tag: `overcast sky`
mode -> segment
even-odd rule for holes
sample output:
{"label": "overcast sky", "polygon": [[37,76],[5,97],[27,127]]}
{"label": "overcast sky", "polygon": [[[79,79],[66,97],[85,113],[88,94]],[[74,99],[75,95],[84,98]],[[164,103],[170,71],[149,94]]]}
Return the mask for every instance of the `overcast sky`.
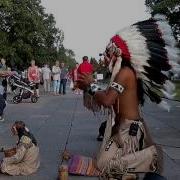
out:
{"label": "overcast sky", "polygon": [[54,14],[58,27],[64,31],[65,37],[64,43],[65,47],[71,49],[75,52],[77,61],[81,61],[82,56],[87,55],[88,57],[92,57],[99,58],[98,54],[103,51],[106,45],[109,41],[112,36],[119,30],[124,27],[136,22],[137,21],[146,19],[151,16],[146,12],[146,8],[144,4],[145,0],[42,0],[42,5],[46,8],[46,12]]}

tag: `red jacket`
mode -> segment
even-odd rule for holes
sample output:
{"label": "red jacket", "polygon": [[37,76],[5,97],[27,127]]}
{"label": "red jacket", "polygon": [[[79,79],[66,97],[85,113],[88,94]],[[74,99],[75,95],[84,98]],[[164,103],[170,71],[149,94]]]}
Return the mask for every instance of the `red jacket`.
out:
{"label": "red jacket", "polygon": [[84,62],[80,64],[78,68],[78,72],[79,74],[86,73],[92,74],[93,72],[93,65],[88,62],[89,61],[84,61]]}

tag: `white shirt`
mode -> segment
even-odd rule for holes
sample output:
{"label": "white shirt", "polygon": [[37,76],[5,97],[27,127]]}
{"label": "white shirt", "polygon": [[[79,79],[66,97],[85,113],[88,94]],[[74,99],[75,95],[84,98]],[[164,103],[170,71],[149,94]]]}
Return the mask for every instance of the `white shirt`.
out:
{"label": "white shirt", "polygon": [[52,67],[53,79],[54,80],[60,80],[60,74],[61,72],[60,67],[54,66]]}
{"label": "white shirt", "polygon": [[51,71],[50,68],[46,67],[43,67],[42,70],[43,80],[50,79],[50,75]]}

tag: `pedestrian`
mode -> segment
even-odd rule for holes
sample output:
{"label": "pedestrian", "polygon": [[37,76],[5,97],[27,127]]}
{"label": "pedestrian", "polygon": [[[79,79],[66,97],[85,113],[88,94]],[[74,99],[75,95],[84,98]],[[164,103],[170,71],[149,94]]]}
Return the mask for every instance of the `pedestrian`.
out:
{"label": "pedestrian", "polygon": [[50,91],[51,77],[51,71],[48,64],[45,64],[43,68],[42,69],[42,74],[44,89],[45,93],[49,92],[47,93],[49,93]]}
{"label": "pedestrian", "polygon": [[37,97],[39,97],[39,88],[40,78],[40,74],[38,66],[36,66],[35,61],[36,60],[32,60],[31,63],[31,65],[28,69],[28,80],[31,82],[35,83],[35,86]]}
{"label": "pedestrian", "polygon": [[79,65],[78,70],[78,74],[84,74],[82,73],[92,74],[93,72],[93,66],[89,61],[87,56],[84,56],[83,58],[83,62]]}
{"label": "pedestrian", "polygon": [[56,61],[54,66],[52,68],[53,82],[53,87],[54,95],[58,95],[59,93],[60,81],[60,77],[61,69],[60,71],[59,61]]}
{"label": "pedestrian", "polygon": [[[12,90],[9,84],[8,83],[7,81],[7,94],[11,94],[12,92]],[[11,68],[9,67],[7,67],[7,71],[11,74]]]}
{"label": "pedestrian", "polygon": [[[12,134],[18,136],[18,140],[17,144],[15,148],[15,154],[10,157],[4,157],[0,165],[0,169],[2,173],[14,176],[17,175],[29,175],[36,172],[40,165],[39,154],[39,148],[36,140],[33,135],[26,126],[24,122],[22,121],[17,121],[13,124],[12,129]],[[7,150],[2,150],[5,151]]]}
{"label": "pedestrian", "polygon": [[[6,101],[7,95],[7,83],[6,76],[1,76],[0,79],[0,85],[2,85],[4,89],[4,91],[3,96]],[[3,72],[7,72],[8,70],[7,66],[6,65],[6,61],[3,57],[1,60],[0,67],[0,71]]]}
{"label": "pedestrian", "polygon": [[66,93],[66,87],[68,75],[68,69],[66,67],[64,62],[62,62],[61,65],[61,70],[60,79],[60,83],[59,94],[62,94],[62,92],[64,96]]}
{"label": "pedestrian", "polygon": [[78,73],[79,63],[76,63],[76,65],[72,70],[71,74],[71,78],[73,83],[73,89],[75,94],[81,94],[81,90],[77,87]]}
{"label": "pedestrian", "polygon": [[3,122],[4,120],[4,110],[6,106],[7,90],[7,82],[6,77],[11,74],[11,73],[6,66],[6,61],[5,59],[1,59],[0,68],[0,121]]}
{"label": "pedestrian", "polygon": [[[93,66],[89,61],[87,56],[84,56],[82,60],[84,61],[79,65],[78,70],[78,79],[79,77],[79,76],[85,73],[91,75],[93,74],[93,68],[94,70]],[[90,103],[89,98],[90,100],[88,93],[86,89],[84,89],[83,92],[83,100],[84,106],[88,108],[88,106]]]}
{"label": "pedestrian", "polygon": [[[129,173],[148,172],[154,172],[161,173],[162,167],[162,153],[152,139],[142,116],[140,107],[143,106],[145,94],[151,101],[168,110],[166,103],[157,92],[162,92],[163,94],[172,93],[175,88],[163,71],[169,71],[177,66],[176,62],[179,58],[178,51],[175,46],[172,30],[170,28],[164,16],[156,16],[152,19],[137,23],[120,31],[112,37],[104,53],[105,63],[111,73],[111,78],[107,89],[103,90],[96,84],[94,78],[90,75],[88,73],[80,75],[78,79],[78,86],[82,89],[86,89],[91,96],[92,110],[94,110],[93,105],[109,109],[109,117],[107,121],[105,134],[101,148],[96,160],[97,169],[104,178],[115,178],[125,176]],[[161,53],[160,57],[158,53],[154,53],[154,49]],[[173,41],[165,41],[170,39]]]}

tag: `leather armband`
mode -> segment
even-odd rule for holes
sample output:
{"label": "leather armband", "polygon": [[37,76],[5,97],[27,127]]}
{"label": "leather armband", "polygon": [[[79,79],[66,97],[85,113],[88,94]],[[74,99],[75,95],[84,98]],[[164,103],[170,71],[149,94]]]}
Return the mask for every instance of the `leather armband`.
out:
{"label": "leather armband", "polygon": [[112,82],[110,86],[111,88],[115,90],[119,93],[122,93],[124,91],[124,87],[122,85],[115,82]]}

